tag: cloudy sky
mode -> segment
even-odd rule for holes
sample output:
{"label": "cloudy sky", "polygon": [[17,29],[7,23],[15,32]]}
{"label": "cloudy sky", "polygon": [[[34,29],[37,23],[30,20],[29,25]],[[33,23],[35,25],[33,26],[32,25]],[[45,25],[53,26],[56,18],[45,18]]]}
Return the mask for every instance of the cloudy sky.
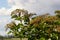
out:
{"label": "cloudy sky", "polygon": [[56,10],[60,10],[60,0],[0,0],[0,35],[6,35],[5,29],[5,25],[11,21],[11,16],[10,15],[11,11],[12,11],[18,8],[23,9],[25,9],[29,11],[29,12],[33,12],[37,13],[37,15],[45,14],[46,13],[51,13],[49,14],[54,15],[54,11]]}

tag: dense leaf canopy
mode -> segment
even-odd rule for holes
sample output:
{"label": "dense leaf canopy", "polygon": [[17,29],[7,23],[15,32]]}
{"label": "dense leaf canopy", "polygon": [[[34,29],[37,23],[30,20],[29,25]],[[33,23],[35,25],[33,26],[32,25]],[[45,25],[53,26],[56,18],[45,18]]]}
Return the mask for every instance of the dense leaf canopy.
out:
{"label": "dense leaf canopy", "polygon": [[[60,20],[59,15],[60,17],[60,11],[55,11],[56,14],[57,12],[57,14],[53,16],[49,15],[43,15],[32,17],[32,16],[36,14],[30,13],[29,14],[27,10],[17,9],[13,11],[12,10],[11,17],[12,19],[13,17],[15,21],[16,20],[20,21],[20,22],[17,26],[15,22],[14,22],[7,24],[7,28],[11,29],[10,30],[8,33],[8,34],[12,33],[15,37],[24,38],[28,38],[28,40],[38,40],[36,39],[41,40],[51,40],[49,39],[54,40],[58,40],[58,36],[60,35],[59,32],[60,34]],[[24,21],[24,22],[21,21],[25,20]],[[30,21],[30,19],[31,19],[31,20]],[[24,23],[24,24],[23,25],[23,23]]]}

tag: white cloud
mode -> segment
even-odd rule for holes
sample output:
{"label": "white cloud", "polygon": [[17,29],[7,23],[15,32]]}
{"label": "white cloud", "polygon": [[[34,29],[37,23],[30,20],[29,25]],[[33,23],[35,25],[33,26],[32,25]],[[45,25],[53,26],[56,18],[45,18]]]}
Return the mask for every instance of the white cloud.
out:
{"label": "white cloud", "polygon": [[10,14],[8,10],[9,9],[7,9],[3,7],[1,8],[0,9],[0,16],[5,15],[9,15]]}
{"label": "white cloud", "polygon": [[[50,12],[48,11],[50,8],[52,4],[51,0],[8,0],[9,5],[11,5],[12,8],[14,8],[14,9],[18,7],[18,8],[23,8],[23,9],[26,9],[29,10],[29,11],[38,13],[41,12],[41,13],[44,13],[44,12]],[[14,7],[16,7],[14,8]]]}
{"label": "white cloud", "polygon": [[0,31],[0,35],[5,36],[8,34],[4,31]]}
{"label": "white cloud", "polygon": [[2,23],[1,19],[0,22],[1,23]]}
{"label": "white cloud", "polygon": [[[9,5],[13,8],[15,7],[15,8],[19,7],[17,8],[21,8],[29,10],[31,12],[35,12],[41,14],[47,13],[47,12],[52,14],[52,13],[55,9],[54,8],[55,6],[54,5],[60,4],[60,0],[8,0]],[[54,6],[54,7],[53,8],[53,6]]]}
{"label": "white cloud", "polygon": [[[0,9],[0,15],[10,15],[11,11],[12,11],[18,8],[25,9],[31,12],[34,12],[42,14],[49,12],[48,13],[52,11],[55,5],[59,5],[60,1],[60,0],[7,0],[9,5],[11,8],[8,9],[3,7],[1,8]],[[53,6],[53,7],[52,8],[52,6]]]}

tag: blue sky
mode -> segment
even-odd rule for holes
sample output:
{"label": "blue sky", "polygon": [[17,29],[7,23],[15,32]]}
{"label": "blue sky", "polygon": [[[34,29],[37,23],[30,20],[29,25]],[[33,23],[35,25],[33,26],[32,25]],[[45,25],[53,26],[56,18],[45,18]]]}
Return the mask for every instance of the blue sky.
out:
{"label": "blue sky", "polygon": [[25,9],[29,11],[30,12],[34,12],[38,14],[36,15],[41,15],[47,13],[51,13],[49,14],[54,15],[54,11],[56,10],[60,10],[60,0],[0,0],[0,35],[6,35],[5,26],[7,23],[11,22],[11,15],[10,17],[11,11],[12,11],[18,8],[23,9]]}
{"label": "blue sky", "polygon": [[8,7],[6,6],[7,4],[7,0],[0,0],[0,8],[4,7]]}
{"label": "blue sky", "polygon": [[8,4],[8,1],[6,0],[0,0],[0,8],[5,7],[6,8],[10,8]]}

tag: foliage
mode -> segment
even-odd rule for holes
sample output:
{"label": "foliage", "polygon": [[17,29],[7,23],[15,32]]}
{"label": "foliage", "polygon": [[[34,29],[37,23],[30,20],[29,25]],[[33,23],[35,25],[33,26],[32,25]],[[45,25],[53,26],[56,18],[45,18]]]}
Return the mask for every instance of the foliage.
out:
{"label": "foliage", "polygon": [[[11,30],[8,32],[8,34],[12,33],[15,37],[19,37],[19,38],[28,38],[28,40],[37,40],[38,39],[38,40],[50,40],[51,39],[51,40],[58,40],[58,36],[60,32],[60,18],[58,16],[55,16],[59,14],[59,12],[57,12],[58,14],[54,15],[54,16],[51,16],[51,15],[45,15],[44,17],[43,15],[37,16],[36,17],[32,17],[33,15],[36,15],[31,13],[29,14],[27,10],[17,9],[15,10],[11,13],[12,18],[14,18],[16,20],[20,21],[20,23],[18,25],[14,22],[7,24],[7,26]],[[24,22],[22,23],[22,20],[24,20]],[[21,14],[23,14],[22,16]],[[18,12],[18,15],[17,15]],[[30,20],[30,19],[32,19]],[[56,12],[55,13],[56,13]],[[24,24],[23,24],[24,23]]]}

